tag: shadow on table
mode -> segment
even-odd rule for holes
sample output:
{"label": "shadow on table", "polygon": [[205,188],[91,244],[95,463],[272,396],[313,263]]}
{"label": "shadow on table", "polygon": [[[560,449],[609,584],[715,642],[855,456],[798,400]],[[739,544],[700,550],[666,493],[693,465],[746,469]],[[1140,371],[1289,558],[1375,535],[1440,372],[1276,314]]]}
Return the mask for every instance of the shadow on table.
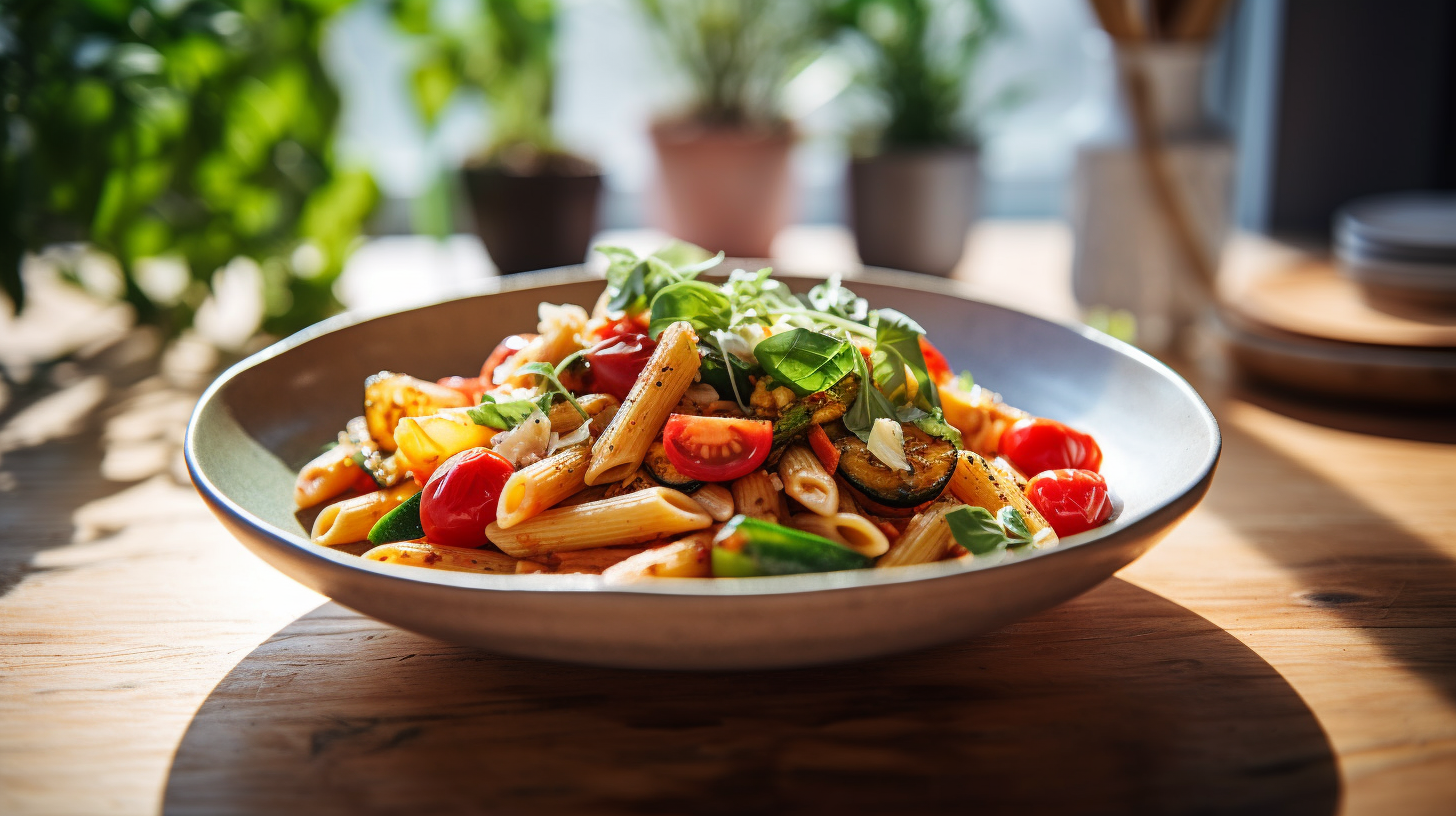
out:
{"label": "shadow on table", "polygon": [[935,650],[846,666],[775,672],[692,674],[593,669],[514,659],[447,645],[387,627],[330,603],[293,622],[246,658],[218,685],[196,714],[176,754],[166,789],[164,812],[419,813],[882,813],[997,812],[1330,814],[1339,804],[1339,782],[1330,744],[1308,707],[1276,671],[1234,637],[1183,607],[1115,578],[1079,599],[995,634]]}

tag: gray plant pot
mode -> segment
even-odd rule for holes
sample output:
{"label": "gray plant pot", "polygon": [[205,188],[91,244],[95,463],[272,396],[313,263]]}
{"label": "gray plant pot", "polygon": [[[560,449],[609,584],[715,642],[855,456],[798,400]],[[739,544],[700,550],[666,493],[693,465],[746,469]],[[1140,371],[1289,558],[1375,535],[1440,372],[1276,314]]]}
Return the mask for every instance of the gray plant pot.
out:
{"label": "gray plant pot", "polygon": [[849,178],[850,217],[861,259],[865,265],[889,267],[940,276],[949,276],[963,255],[968,229],[977,215],[979,152],[968,148],[945,148],[915,151],[895,151],[851,162]]}

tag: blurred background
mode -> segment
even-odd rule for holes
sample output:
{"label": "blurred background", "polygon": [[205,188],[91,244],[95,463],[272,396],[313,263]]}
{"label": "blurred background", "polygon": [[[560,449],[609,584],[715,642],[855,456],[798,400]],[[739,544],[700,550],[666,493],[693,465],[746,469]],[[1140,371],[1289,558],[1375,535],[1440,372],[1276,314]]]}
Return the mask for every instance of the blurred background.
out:
{"label": "blurred background", "polygon": [[[1373,0],[481,0],[6,0],[0,13],[3,173],[0,177],[0,365],[8,388],[26,385],[33,370],[130,326],[144,326],[157,353],[188,342],[229,359],[346,308],[395,308],[467,290],[492,276],[583,262],[600,239],[648,248],[671,235],[810,275],[877,265],[963,280],[982,296],[1057,318],[1082,320],[1172,359],[1206,354],[1215,345],[1247,374],[1331,397],[1351,394],[1350,370],[1309,382],[1300,361],[1332,349],[1369,368],[1369,349],[1420,357],[1426,385],[1393,379],[1393,390],[1425,405],[1453,398],[1450,312],[1410,313],[1456,291],[1456,252],[1443,243],[1456,172],[1456,5],[1440,0],[1406,0],[1397,12]],[[1436,224],[1415,250],[1356,235],[1349,258],[1336,252],[1340,208],[1388,193],[1420,193],[1406,216]],[[1414,257],[1399,273],[1409,299],[1376,278]]]}

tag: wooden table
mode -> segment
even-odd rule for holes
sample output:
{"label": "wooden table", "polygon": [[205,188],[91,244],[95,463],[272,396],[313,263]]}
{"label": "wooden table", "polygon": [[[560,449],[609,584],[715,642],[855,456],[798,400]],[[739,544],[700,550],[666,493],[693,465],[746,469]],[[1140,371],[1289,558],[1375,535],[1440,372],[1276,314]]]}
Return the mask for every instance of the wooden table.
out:
{"label": "wooden table", "polygon": [[[864,664],[774,673],[695,675],[600,670],[530,662],[444,645],[364,618],[302,588],[253,559],[210,516],[181,475],[176,448],[189,406],[217,362],[206,347],[184,342],[158,363],[156,338],[126,330],[116,313],[48,288],[25,321],[0,325],[0,357],[8,372],[0,450],[0,813],[492,812],[521,813],[966,812],[978,807],[1019,812],[1456,813],[1456,447],[1365,435],[1295,420],[1258,406],[1216,379],[1199,380],[1225,431],[1224,461],[1205,504],[1150,554],[1086,596],[984,638]],[[991,297],[1065,316],[1068,235],[1053,224],[991,224],[977,232],[964,274]],[[64,354],[64,363],[27,367],[47,355]]]}

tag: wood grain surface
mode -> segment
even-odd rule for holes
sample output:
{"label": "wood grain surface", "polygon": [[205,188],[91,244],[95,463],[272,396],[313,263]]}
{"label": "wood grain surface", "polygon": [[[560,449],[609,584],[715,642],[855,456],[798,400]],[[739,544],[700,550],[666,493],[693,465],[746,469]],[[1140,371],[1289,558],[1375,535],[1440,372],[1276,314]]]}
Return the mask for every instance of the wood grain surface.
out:
{"label": "wood grain surface", "polygon": [[[1362,434],[1274,413],[1203,367],[1196,379],[1225,431],[1225,456],[1206,502],[1149,555],[1081,598],[988,636],[921,653],[844,666],[768,673],[676,674],[589,669],[513,659],[434,642],[369,620],[307,591],[250,557],[210,516],[178,470],[177,446],[188,407],[220,360],[199,343],[170,345],[103,319],[106,311],[51,291],[23,321],[0,322],[0,360],[5,366],[0,431],[0,813],[931,813],[954,812],[1450,814],[1456,793],[1456,446]],[[996,300],[1064,316],[1068,236],[1052,224],[990,224],[976,232],[963,276]]]}

